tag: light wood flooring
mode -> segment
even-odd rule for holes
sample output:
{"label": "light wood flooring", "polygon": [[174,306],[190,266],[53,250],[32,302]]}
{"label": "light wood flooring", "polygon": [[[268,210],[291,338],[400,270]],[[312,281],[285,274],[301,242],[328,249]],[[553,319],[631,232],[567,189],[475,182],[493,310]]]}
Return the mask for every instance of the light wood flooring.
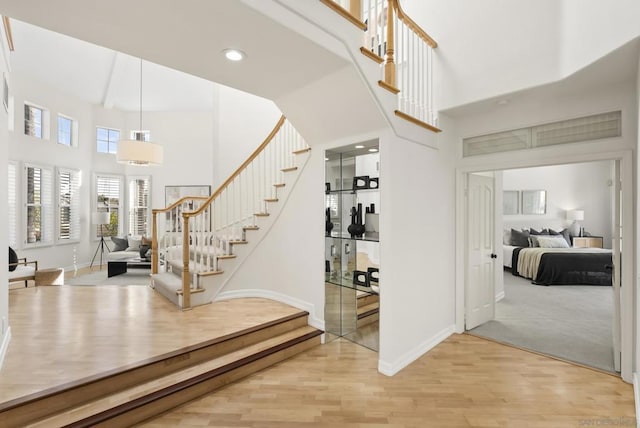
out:
{"label": "light wood flooring", "polygon": [[312,427],[524,427],[635,426],[635,417],[632,386],[622,382],[619,378],[468,335],[453,335],[417,361],[390,378],[377,373],[377,353],[342,339],[317,347],[141,425],[146,428],[221,426],[275,428]]}
{"label": "light wood flooring", "polygon": [[120,367],[180,348],[215,338],[299,312],[297,308],[264,299],[239,299],[214,303],[183,312],[147,286],[29,286],[9,290],[9,315],[12,337],[0,374],[0,403]]}

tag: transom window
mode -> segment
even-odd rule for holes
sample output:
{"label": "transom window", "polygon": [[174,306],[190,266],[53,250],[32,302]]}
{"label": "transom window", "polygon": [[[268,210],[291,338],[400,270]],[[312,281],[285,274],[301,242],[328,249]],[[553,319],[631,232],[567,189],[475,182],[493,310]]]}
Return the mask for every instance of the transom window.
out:
{"label": "transom window", "polygon": [[43,109],[29,104],[25,104],[24,113],[24,130],[25,134],[37,138],[43,138]]}
{"label": "transom window", "polygon": [[117,143],[120,138],[120,131],[115,129],[97,127],[97,152],[102,153],[107,153],[116,154],[117,150]]}
{"label": "transom window", "polygon": [[67,117],[59,115],[58,118],[58,143],[70,147],[72,144],[72,138],[73,120]]}

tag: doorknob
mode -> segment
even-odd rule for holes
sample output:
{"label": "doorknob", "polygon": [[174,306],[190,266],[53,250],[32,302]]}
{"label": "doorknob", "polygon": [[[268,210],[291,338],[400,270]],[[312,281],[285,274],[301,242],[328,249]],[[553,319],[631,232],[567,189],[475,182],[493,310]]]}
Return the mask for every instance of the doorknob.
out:
{"label": "doorknob", "polygon": [[498,256],[494,253],[493,253],[489,256],[493,259],[496,259],[497,257]]}

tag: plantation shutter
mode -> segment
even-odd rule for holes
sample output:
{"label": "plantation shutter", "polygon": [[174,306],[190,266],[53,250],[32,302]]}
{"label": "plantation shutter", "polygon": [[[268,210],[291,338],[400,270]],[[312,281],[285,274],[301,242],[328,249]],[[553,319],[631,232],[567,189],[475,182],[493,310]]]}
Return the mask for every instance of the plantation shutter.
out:
{"label": "plantation shutter", "polygon": [[79,240],[80,236],[80,199],[79,194],[80,174],[77,170],[58,169],[58,208],[59,212],[58,229],[58,240]]}
{"label": "plantation shutter", "polygon": [[[97,212],[110,212],[110,225],[104,225],[102,231],[105,236],[118,236],[120,232],[120,204],[121,182],[121,178],[114,176],[96,176]],[[96,237],[101,237],[101,226],[96,224]]]}
{"label": "plantation shutter", "polygon": [[9,245],[13,247],[17,245],[17,194],[16,190],[17,180],[17,164],[9,161],[8,168],[8,221],[9,231],[8,235]]}
{"label": "plantation shutter", "polygon": [[145,236],[149,234],[150,179],[147,177],[136,177],[129,180],[129,234],[136,235]]}

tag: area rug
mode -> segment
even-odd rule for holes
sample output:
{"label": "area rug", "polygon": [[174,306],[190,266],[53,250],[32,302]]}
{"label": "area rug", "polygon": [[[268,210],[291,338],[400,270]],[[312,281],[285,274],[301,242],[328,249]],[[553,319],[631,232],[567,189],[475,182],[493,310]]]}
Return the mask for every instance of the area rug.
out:
{"label": "area rug", "polygon": [[149,270],[132,270],[126,273],[107,278],[107,269],[102,269],[104,270],[92,272],[88,274],[78,276],[74,278],[69,278],[65,279],[65,284],[70,285],[88,286],[103,285],[133,285],[148,286],[150,283],[150,277]]}

